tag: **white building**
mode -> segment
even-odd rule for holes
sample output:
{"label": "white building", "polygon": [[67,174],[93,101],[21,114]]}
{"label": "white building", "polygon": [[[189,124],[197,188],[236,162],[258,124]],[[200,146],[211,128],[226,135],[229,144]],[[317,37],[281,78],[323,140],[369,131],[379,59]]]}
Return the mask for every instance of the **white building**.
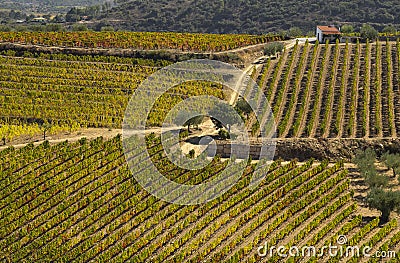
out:
{"label": "white building", "polygon": [[325,43],[328,39],[331,43],[334,42],[338,39],[340,39],[341,34],[340,32],[335,26],[331,25],[329,26],[317,26],[316,32],[316,36],[317,40],[321,43]]}

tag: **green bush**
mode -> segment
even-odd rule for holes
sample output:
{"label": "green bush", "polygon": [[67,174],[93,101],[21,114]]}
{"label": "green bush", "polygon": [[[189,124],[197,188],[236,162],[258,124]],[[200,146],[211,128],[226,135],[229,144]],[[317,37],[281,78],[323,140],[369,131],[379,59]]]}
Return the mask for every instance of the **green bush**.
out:
{"label": "green bush", "polygon": [[341,32],[344,34],[352,34],[354,31],[354,27],[351,25],[343,25],[341,28]]}
{"label": "green bush", "polygon": [[366,38],[364,39],[375,40],[378,36],[378,31],[373,27],[372,26],[367,24],[363,24],[363,25],[360,31],[361,37]]}
{"label": "green bush", "polygon": [[218,134],[220,138],[221,139],[223,140],[230,139],[230,137],[229,132],[223,129],[220,129],[218,133]]}
{"label": "green bush", "polygon": [[189,155],[188,153],[189,158],[193,159],[195,156],[195,151],[196,150],[192,149],[189,151]]}
{"label": "green bush", "polygon": [[385,27],[384,27],[382,31],[385,35],[389,36],[391,35],[395,35],[397,32],[396,28],[394,26],[390,25],[389,25]]}
{"label": "green bush", "polygon": [[188,137],[189,136],[189,132],[186,130],[181,130],[179,134],[179,138],[182,139],[184,139]]}
{"label": "green bush", "polygon": [[276,53],[281,52],[283,50],[284,46],[281,42],[273,42],[268,44],[267,44],[264,50],[264,55],[269,56],[276,55]]}

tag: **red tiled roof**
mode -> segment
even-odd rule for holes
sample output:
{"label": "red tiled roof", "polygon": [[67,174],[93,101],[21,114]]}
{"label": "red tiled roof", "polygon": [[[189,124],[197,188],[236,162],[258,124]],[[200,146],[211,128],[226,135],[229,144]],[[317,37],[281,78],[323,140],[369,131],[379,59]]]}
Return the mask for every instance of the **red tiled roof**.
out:
{"label": "red tiled roof", "polygon": [[325,34],[341,34],[339,30],[336,27],[332,26],[318,26],[319,29]]}

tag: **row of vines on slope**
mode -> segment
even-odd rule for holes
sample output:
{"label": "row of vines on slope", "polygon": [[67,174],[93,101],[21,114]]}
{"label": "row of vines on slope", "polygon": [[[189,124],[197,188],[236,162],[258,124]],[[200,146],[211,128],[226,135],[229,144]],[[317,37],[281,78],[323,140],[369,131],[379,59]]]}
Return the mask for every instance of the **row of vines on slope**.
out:
{"label": "row of vines on slope", "polygon": [[[399,80],[399,40],[396,42],[376,42],[363,44],[341,43],[321,45],[317,42],[312,48],[308,48],[308,43],[295,45],[293,49],[285,51],[277,62],[272,64],[268,63],[259,80],[273,109],[278,136],[282,138],[289,138],[316,137],[331,138],[396,137],[400,127],[400,106],[398,102]],[[300,47],[305,52],[299,52]]]}
{"label": "row of vines on slope", "polygon": [[206,52],[213,52],[224,51],[247,46],[281,40],[280,36],[254,35],[222,34],[171,33],[169,32],[0,32],[0,42],[6,42],[26,44],[39,45],[68,47],[91,48],[127,48],[143,50],[174,49],[183,51]]}

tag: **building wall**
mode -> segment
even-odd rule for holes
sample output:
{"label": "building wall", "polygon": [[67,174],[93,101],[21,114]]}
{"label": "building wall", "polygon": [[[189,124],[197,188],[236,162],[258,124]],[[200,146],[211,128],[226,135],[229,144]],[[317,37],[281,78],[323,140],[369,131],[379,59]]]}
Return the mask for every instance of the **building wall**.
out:
{"label": "building wall", "polygon": [[317,27],[316,32],[316,37],[319,42],[319,43],[323,43],[323,34],[321,30]]}

